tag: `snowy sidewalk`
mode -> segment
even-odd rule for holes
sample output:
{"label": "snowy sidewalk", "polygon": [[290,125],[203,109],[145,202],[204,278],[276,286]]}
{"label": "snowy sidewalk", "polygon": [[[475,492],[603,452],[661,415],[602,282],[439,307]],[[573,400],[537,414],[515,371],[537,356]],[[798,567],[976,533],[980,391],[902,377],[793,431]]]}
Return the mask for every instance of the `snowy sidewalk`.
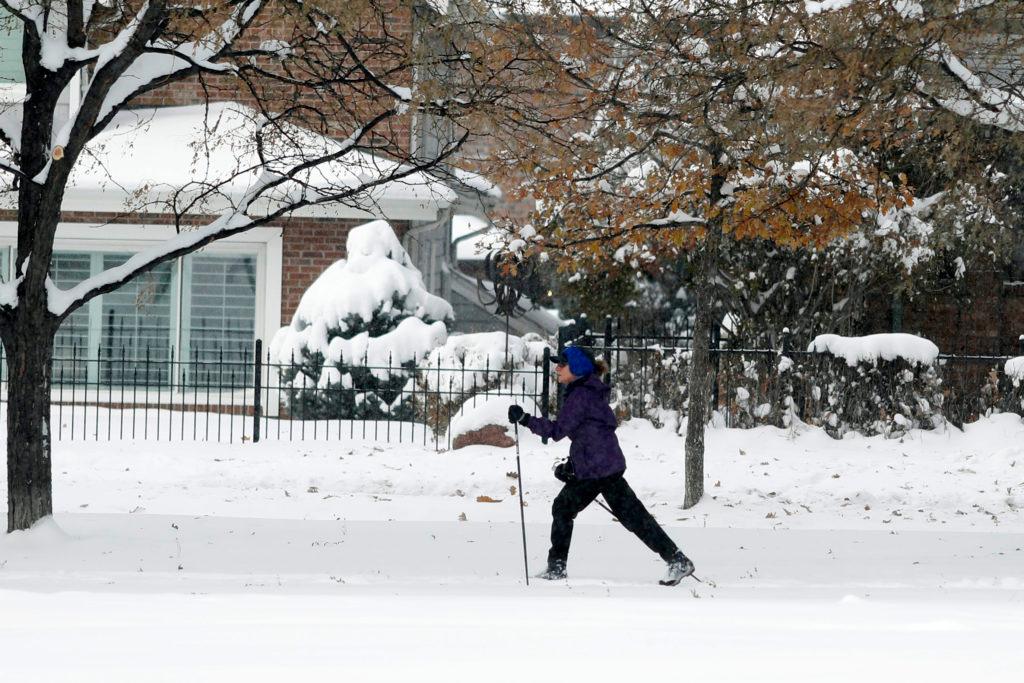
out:
{"label": "snowy sidewalk", "polygon": [[[663,565],[615,523],[578,525],[567,582],[523,584],[519,528],[513,523],[303,521],[149,515],[58,515],[56,524],[0,540],[0,673],[46,681],[281,681],[328,675],[361,681],[495,681],[614,680],[618,677],[670,676],[675,681],[698,675],[708,680],[989,680],[1024,663],[1019,644],[1024,632],[1024,535],[1011,533],[673,529],[673,537],[694,556],[705,583],[688,582],[674,589],[655,585]],[[529,525],[531,568],[538,571],[546,546],[546,525]]]}
{"label": "snowy sidewalk", "polygon": [[[385,590],[431,591],[449,585],[489,591],[524,589],[520,525],[511,523],[284,520],[148,515],[65,514],[41,528],[0,539],[0,588],[43,591],[156,592],[197,592],[344,593],[345,586]],[[688,582],[674,592],[656,585],[665,565],[620,526],[610,521],[604,524],[576,524],[567,588],[576,593],[653,594],[660,598],[686,596],[756,599],[778,594],[830,600],[852,596],[859,599],[886,598],[1004,599],[1014,592],[1024,608],[1024,533],[837,530],[669,529],[676,542],[694,558],[704,584]],[[528,524],[531,570],[541,571],[547,547],[547,524]],[[565,584],[531,581],[530,590],[552,590]]]}
{"label": "snowy sidewalk", "polygon": [[[238,444],[143,442],[60,442],[54,449],[56,521],[0,540],[0,681],[80,682],[353,680],[364,681],[682,681],[974,681],[1015,680],[1024,658],[1024,421],[1002,414],[959,430],[915,434],[908,438],[832,440],[819,431],[709,429],[705,497],[695,509],[681,510],[682,443],[677,435],[636,420],[620,428],[630,484],[695,562],[704,584],[689,581],[673,589],[656,585],[665,566],[596,505],[581,513],[571,554],[569,582],[524,584],[514,450],[477,447],[441,453],[419,446],[351,441]],[[542,445],[524,434],[522,453],[531,571],[542,569],[552,500],[559,487],[549,468],[567,444]]]}

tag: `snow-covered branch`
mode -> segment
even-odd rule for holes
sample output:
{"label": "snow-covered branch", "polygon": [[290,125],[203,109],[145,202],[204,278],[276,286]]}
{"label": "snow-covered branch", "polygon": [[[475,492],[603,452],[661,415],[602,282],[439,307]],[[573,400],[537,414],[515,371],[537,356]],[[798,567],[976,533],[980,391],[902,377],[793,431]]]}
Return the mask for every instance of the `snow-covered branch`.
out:
{"label": "snow-covered branch", "polygon": [[917,88],[921,94],[941,107],[982,124],[994,126],[1013,132],[1024,132],[1024,97],[1018,84],[1006,83],[1001,87],[993,86],[985,76],[972,69],[946,45],[942,44],[931,47],[929,54],[955,82],[960,92],[955,95],[943,95],[920,79]]}
{"label": "snow-covered branch", "polygon": [[0,0],[0,8],[4,9],[11,15],[17,18],[23,23],[29,26],[38,33],[42,33],[42,23],[43,9],[38,2],[33,2],[33,0]]}
{"label": "snow-covered branch", "polygon": [[[138,253],[120,266],[106,270],[68,290],[59,290],[52,281],[47,281],[48,310],[55,316],[64,317],[97,296],[113,290],[159,264],[189,253],[216,240],[276,221],[302,208],[343,203],[370,208],[376,188],[404,181],[444,161],[464,139],[432,159],[416,164],[403,164],[372,158],[355,150],[361,141],[382,123],[396,115],[397,107],[383,112],[368,121],[344,141],[339,142],[316,135],[275,119],[256,121],[255,112],[243,113],[237,104],[215,116],[221,126],[229,127],[228,120],[235,121],[242,115],[243,124],[235,130],[206,131],[211,134],[254,141],[255,150],[235,149],[245,157],[220,180],[212,183],[185,183],[172,196],[174,216],[179,220],[187,215],[208,213],[206,202],[213,196],[231,200],[231,209],[201,229],[183,231],[171,240]],[[240,181],[250,185],[240,197],[231,198],[231,191]],[[453,202],[454,195],[437,198]],[[185,198],[183,206],[176,205],[178,198]]]}
{"label": "snow-covered branch", "polygon": [[191,252],[215,240],[250,229],[256,225],[255,221],[246,214],[252,202],[268,188],[280,183],[280,177],[269,172],[264,174],[242,200],[236,210],[221,216],[203,228],[181,232],[173,238],[137,253],[120,266],[108,269],[97,275],[87,279],[68,290],[60,290],[48,276],[46,283],[49,312],[56,316],[63,317],[98,295],[117,288],[137,275],[163,262]]}
{"label": "snow-covered branch", "polygon": [[[100,122],[105,120],[116,107],[154,84],[178,73],[199,68],[223,72],[224,66],[215,63],[222,51],[230,47],[255,17],[264,4],[264,0],[248,0],[237,7],[221,25],[196,41],[175,45],[163,39],[152,40],[148,38],[141,47],[141,54],[132,55],[113,83],[102,90],[103,104],[95,120]],[[100,49],[104,56],[102,63],[97,63],[96,74],[87,88],[83,101],[88,100],[93,87],[107,86],[102,71],[130,50],[140,23],[146,23],[147,15],[144,7],[135,20],[112,41]]]}

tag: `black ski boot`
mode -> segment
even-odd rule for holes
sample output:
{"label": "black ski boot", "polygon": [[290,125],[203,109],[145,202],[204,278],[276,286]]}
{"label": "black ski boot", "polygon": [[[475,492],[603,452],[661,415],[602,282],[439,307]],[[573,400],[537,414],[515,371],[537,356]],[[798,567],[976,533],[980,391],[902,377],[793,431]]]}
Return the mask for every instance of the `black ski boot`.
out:
{"label": "black ski boot", "polygon": [[694,572],[695,567],[691,560],[684,555],[681,551],[677,551],[668,564],[668,568],[665,578],[658,582],[662,585],[667,586],[673,586],[678,585],[685,578],[691,576]]}
{"label": "black ski boot", "polygon": [[547,580],[565,580],[567,576],[565,563],[556,561],[557,562],[550,563],[545,571],[537,575],[536,578]]}

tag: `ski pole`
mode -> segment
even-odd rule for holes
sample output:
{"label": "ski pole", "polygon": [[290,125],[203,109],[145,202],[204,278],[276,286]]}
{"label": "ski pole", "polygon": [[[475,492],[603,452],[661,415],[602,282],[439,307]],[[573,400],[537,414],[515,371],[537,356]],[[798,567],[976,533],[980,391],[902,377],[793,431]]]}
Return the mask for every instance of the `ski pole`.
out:
{"label": "ski pole", "polygon": [[527,587],[529,584],[529,572],[528,565],[527,546],[525,530],[525,521],[523,497],[523,488],[520,461],[518,426],[518,421],[514,427],[515,434],[517,474],[519,487],[518,492],[519,493],[521,522],[523,545],[525,578]]}
{"label": "ski pole", "polygon": [[599,500],[595,499],[595,502],[601,507],[611,514],[613,516],[613,520],[621,523],[621,522],[610,508]]}

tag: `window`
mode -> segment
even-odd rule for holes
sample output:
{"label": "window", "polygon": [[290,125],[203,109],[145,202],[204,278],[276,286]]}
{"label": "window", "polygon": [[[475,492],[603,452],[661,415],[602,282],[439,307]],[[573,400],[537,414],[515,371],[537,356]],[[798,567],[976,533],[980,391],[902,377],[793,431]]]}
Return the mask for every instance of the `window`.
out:
{"label": "window", "polygon": [[256,265],[254,256],[214,256],[196,255],[186,259],[187,279],[191,284],[185,294],[189,304],[183,307],[183,327],[186,334],[183,344],[190,352],[192,358],[207,361],[217,360],[223,355],[224,359],[237,359],[251,350],[255,320]]}
{"label": "window", "polygon": [[[99,357],[101,361],[99,379],[103,382],[137,382],[140,375],[138,368],[142,362],[142,374],[150,384],[166,381],[166,366],[161,362],[171,357],[172,337],[172,272],[174,264],[164,263],[153,270],[140,276],[116,290],[102,296],[99,304],[100,312]],[[131,254],[102,254],[102,270],[119,266],[129,258]]]}
{"label": "window", "polygon": [[[76,383],[85,381],[88,374],[88,364],[81,361],[96,355],[89,343],[89,308],[83,307],[73,312],[65,321],[58,330],[55,338],[53,356],[55,360],[53,369],[52,382],[57,383]],[[54,254],[51,262],[50,277],[59,288],[66,289],[84,280],[90,275],[92,268],[92,255],[84,252],[65,252]]]}
{"label": "window", "polygon": [[24,96],[25,75],[22,60],[22,44],[23,38],[21,22],[10,15],[4,10],[0,9],[0,91],[7,91],[16,99]]}
{"label": "window", "polygon": [[256,258],[248,255],[214,256],[206,255],[193,255],[184,259],[184,280],[190,286],[183,288],[182,322],[182,345],[190,364],[184,367],[183,380],[201,386],[205,384],[214,385],[237,386],[247,381],[248,365],[251,361],[256,315]]}
{"label": "window", "polygon": [[[53,382],[169,385],[170,360],[180,363],[181,372],[173,381],[194,383],[197,376],[215,383],[221,380],[219,364],[251,358],[256,322],[256,256],[248,254],[194,254],[160,266],[114,291],[96,298],[72,313],[57,332]],[[120,252],[54,252],[50,275],[59,288],[66,289],[93,275],[124,263],[132,254]],[[234,374],[241,374],[241,367],[234,367]]]}

